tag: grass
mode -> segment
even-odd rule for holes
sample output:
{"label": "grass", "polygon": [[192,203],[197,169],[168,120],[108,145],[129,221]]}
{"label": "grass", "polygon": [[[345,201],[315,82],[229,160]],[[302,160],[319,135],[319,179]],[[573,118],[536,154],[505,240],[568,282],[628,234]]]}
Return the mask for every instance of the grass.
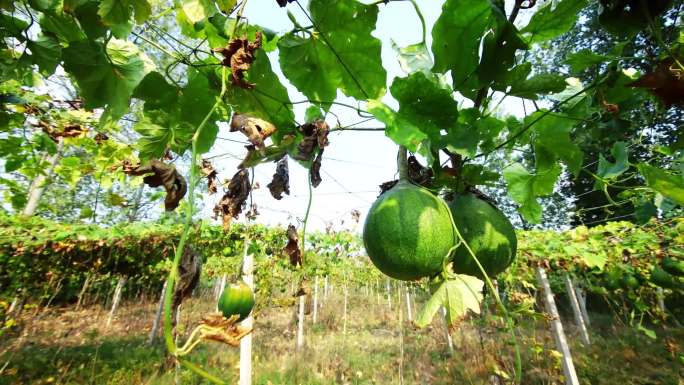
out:
{"label": "grass", "polygon": [[[455,346],[453,353],[447,348],[445,327],[441,318],[425,329],[417,330],[407,322],[403,325],[404,351],[402,360],[399,348],[400,337],[396,305],[391,311],[384,300],[377,304],[377,297],[350,291],[347,333],[343,332],[342,298],[338,293],[324,301],[316,324],[312,324],[312,316],[308,314],[305,327],[306,348],[300,351],[295,350],[296,329],[295,308],[267,308],[257,314],[253,353],[254,383],[263,385],[290,384],[400,384],[400,365],[404,384],[503,384],[512,366],[511,350],[496,319],[466,323],[452,332]],[[92,307],[78,311],[71,308],[52,309],[46,313],[25,314],[22,334],[0,342],[0,385],[29,384],[160,384],[204,384],[198,377],[184,370],[179,370],[166,358],[162,345],[148,346],[146,342],[155,308],[155,303],[128,304],[121,308],[112,326],[106,328],[107,309]],[[684,367],[679,360],[684,333],[681,329],[657,330],[658,338],[654,340],[634,330],[611,325],[610,319],[597,319],[593,329],[593,344],[588,347],[580,345],[569,320],[565,323],[581,383],[594,385],[623,384],[648,384],[681,385],[680,378],[684,378]],[[554,350],[553,340],[544,321],[528,321],[518,329],[523,353],[524,384],[563,384],[559,356]],[[208,342],[193,352],[190,357],[230,384],[238,381],[239,349]],[[208,294],[184,303],[181,313],[180,333],[187,333],[202,315],[214,309]]]}

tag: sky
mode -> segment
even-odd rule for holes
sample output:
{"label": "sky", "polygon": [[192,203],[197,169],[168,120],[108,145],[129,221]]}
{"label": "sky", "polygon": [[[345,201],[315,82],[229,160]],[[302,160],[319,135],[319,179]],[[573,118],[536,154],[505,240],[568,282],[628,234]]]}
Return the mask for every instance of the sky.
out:
{"label": "sky", "polygon": [[[330,145],[325,149],[321,174],[323,181],[314,191],[307,229],[325,230],[326,223],[332,222],[334,229],[361,232],[366,214],[379,192],[379,184],[396,178],[396,158],[397,146],[380,131],[340,131],[331,133],[329,137]],[[299,228],[304,217],[308,201],[307,170],[290,159],[289,165],[291,194],[279,201],[273,198],[266,187],[275,171],[275,163],[262,164],[255,168],[255,179],[261,187],[252,193],[260,215],[255,222],[271,225],[282,225],[293,224]],[[382,61],[387,73],[387,90],[395,77],[407,75],[401,70],[392,47],[391,39],[401,47],[421,42],[422,27],[411,3],[406,0],[378,6],[380,10],[374,36],[382,40]],[[229,132],[225,125],[219,132],[219,138],[208,156],[220,156],[213,162],[222,181],[232,176],[245,153],[244,136],[238,132]],[[275,0],[249,0],[244,13],[250,23],[266,27],[279,33],[290,31],[293,27],[285,9],[274,6]],[[427,46],[431,46],[431,28],[441,12],[443,1],[418,1],[427,25]],[[287,88],[292,102],[307,99],[288,83],[280,70],[277,51],[269,54],[273,68]],[[344,126],[364,120],[352,109],[336,106],[331,109],[339,118],[340,123]],[[204,200],[203,216],[209,217],[215,202],[221,198],[220,192]],[[297,5],[293,3],[287,7],[302,25],[310,24]],[[307,104],[295,105],[296,120],[302,122]],[[503,103],[502,112],[519,115],[521,109]],[[354,105],[358,104],[354,99],[346,97],[338,91],[338,101]],[[384,127],[380,122],[370,121],[359,125],[359,127]],[[382,100],[393,108],[399,107],[389,94]],[[352,210],[357,210],[362,214],[359,223],[353,220],[351,214]],[[337,123],[334,117],[329,115],[327,121],[332,128]],[[308,1],[299,1],[306,9]],[[523,14],[521,20],[529,17]]]}

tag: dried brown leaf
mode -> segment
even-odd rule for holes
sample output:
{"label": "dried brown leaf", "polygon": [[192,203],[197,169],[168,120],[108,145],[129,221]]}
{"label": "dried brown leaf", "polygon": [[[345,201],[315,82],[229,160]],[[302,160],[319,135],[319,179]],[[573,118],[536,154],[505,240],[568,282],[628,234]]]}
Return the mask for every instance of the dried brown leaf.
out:
{"label": "dried brown leaf", "polygon": [[232,218],[237,219],[239,214],[242,212],[251,189],[248,170],[242,169],[235,174],[228,184],[228,188],[221,200],[216,205],[213,210],[216,218],[221,214],[224,230],[228,231]]}
{"label": "dried brown leaf", "polygon": [[257,32],[254,42],[250,43],[246,37],[231,40],[226,47],[214,49],[214,51],[221,54],[224,58],[222,65],[231,67],[232,77],[232,84],[245,89],[253,88],[254,84],[248,82],[244,79],[245,72],[249,70],[255,58],[255,51],[262,46],[262,37],[261,32]]}
{"label": "dried brown leaf", "polygon": [[201,171],[204,176],[207,177],[208,189],[210,195],[214,194],[218,191],[218,186],[217,173],[210,161],[206,160],[207,159],[202,159]]}
{"label": "dried brown leaf", "polygon": [[299,131],[303,134],[304,137],[297,147],[297,152],[294,156],[295,159],[305,161],[311,160],[316,152],[317,148],[321,150],[326,147],[329,143],[328,139],[329,127],[325,121],[318,119],[310,123],[308,123],[298,127]]}
{"label": "dried brown leaf", "polygon": [[144,183],[151,187],[157,187],[162,186],[166,189],[165,206],[167,211],[171,211],[178,207],[180,201],[187,192],[187,185],[184,178],[177,172],[175,166],[164,163],[158,160],[152,160],[141,166],[134,166],[126,160],[123,165],[123,172],[129,175],[137,176],[146,175],[143,179]]}
{"label": "dried brown leaf", "polygon": [[318,153],[316,157],[311,166],[311,171],[310,175],[311,183],[313,187],[318,187],[322,181],[320,174],[323,150],[321,149]]}
{"label": "dried brown leaf", "polygon": [[265,146],[264,141],[274,133],[278,129],[272,124],[264,120],[244,114],[234,114],[232,118],[230,132],[238,131],[244,134],[248,138],[249,142],[257,148],[260,152],[265,150]]}
{"label": "dried brown leaf", "polygon": [[664,60],[651,72],[644,75],[639,79],[627,85],[634,87],[646,89],[655,96],[667,107],[674,105],[684,105],[684,71],[676,65],[672,57]]}
{"label": "dried brown leaf", "polygon": [[290,195],[289,181],[289,175],[288,162],[287,157],[283,157],[277,164],[276,170],[272,180],[267,186],[271,194],[274,198],[278,200],[282,199],[282,194],[283,192],[288,195]]}
{"label": "dried brown leaf", "polygon": [[287,230],[287,234],[288,242],[282,251],[289,257],[291,265],[296,266],[302,266],[302,259],[301,250],[298,243],[298,235],[295,226],[290,224]]}

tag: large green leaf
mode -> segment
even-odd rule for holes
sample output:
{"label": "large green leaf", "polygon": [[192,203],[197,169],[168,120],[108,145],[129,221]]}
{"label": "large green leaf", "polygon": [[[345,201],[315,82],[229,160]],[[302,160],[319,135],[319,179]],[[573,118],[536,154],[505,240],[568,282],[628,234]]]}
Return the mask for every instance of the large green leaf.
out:
{"label": "large green leaf", "polygon": [[342,86],[342,74],[339,68],[333,70],[337,63],[334,55],[321,39],[304,38],[291,34],[286,34],[278,43],[280,62],[283,73],[293,85],[309,99],[315,101],[319,101],[326,110],[330,107],[330,102],[335,100],[337,93],[337,88]]}
{"label": "large green leaf", "polygon": [[597,54],[592,51],[588,49],[584,49],[572,54],[568,55],[565,62],[569,65],[572,72],[577,73],[582,71],[590,67],[609,61],[613,59],[613,57],[602,55]]}
{"label": "large green leaf", "polygon": [[412,122],[396,112],[386,105],[381,102],[374,100],[370,100],[367,105],[367,109],[377,119],[386,125],[385,134],[396,143],[405,146],[410,152],[416,152],[423,141],[427,139],[427,135],[417,126]]}
{"label": "large green leaf", "polygon": [[256,51],[256,58],[249,71],[249,81],[255,85],[253,89],[246,89],[230,85],[226,94],[226,101],[233,106],[235,113],[252,115],[270,122],[277,127],[277,131],[272,136],[276,142],[283,138],[287,133],[292,133],[296,124],[292,107],[287,90],[273,71],[268,57],[262,49]]}
{"label": "large green leaf", "polygon": [[467,94],[471,94],[473,90],[479,88],[477,80],[476,71],[480,60],[479,53],[482,36],[489,25],[493,9],[490,0],[473,0],[469,1],[457,0],[447,0],[442,7],[442,12],[435,24],[432,31],[432,49],[435,59],[434,71],[442,73],[451,70],[454,88]]}
{"label": "large green leaf", "polygon": [[61,59],[61,53],[62,47],[56,39],[48,36],[39,36],[37,40],[27,42],[27,46],[31,51],[33,63],[37,65],[42,73],[46,75],[51,75],[55,70]]}
{"label": "large green leaf", "polygon": [[151,6],[147,0],[104,0],[99,4],[98,14],[105,25],[112,29],[116,36],[120,38],[125,38],[130,32],[132,28],[132,23],[131,18],[135,13],[135,21],[140,24],[144,22],[150,16],[151,10]]}
{"label": "large green leaf", "polygon": [[[135,128],[142,136],[137,145],[141,158],[145,159],[161,157],[168,149],[180,154],[190,148],[192,138],[196,130],[211,110],[218,96],[217,91],[212,87],[206,75],[195,70],[190,70],[186,86],[180,89],[167,83],[161,74],[154,72],[149,73],[141,82],[135,90],[134,97],[145,100],[143,119],[136,124]],[[215,111],[204,126],[198,138],[198,153],[204,153],[209,151],[215,140],[218,130],[216,122],[220,117]]]}
{"label": "large green leaf", "polygon": [[492,29],[485,37],[483,42],[482,57],[477,71],[480,82],[484,84],[488,84],[496,80],[501,80],[506,78],[505,71],[515,64],[515,54],[517,50],[524,50],[528,49],[527,43],[523,40],[515,27],[498,8],[494,8],[492,18]]}
{"label": "large green leaf", "polygon": [[71,15],[61,12],[47,12],[42,14],[39,20],[39,23],[43,33],[47,35],[53,34],[56,37],[61,41],[68,42],[73,42],[80,41],[86,38],[86,34],[80,27],[76,19]]}
{"label": "large green leaf", "polygon": [[580,12],[587,4],[587,0],[562,0],[558,3],[549,1],[536,12],[532,17],[526,27],[520,31],[527,36],[529,43],[537,43],[552,39],[561,35],[570,30],[577,20]]}
{"label": "large green leaf", "polygon": [[418,327],[424,327],[430,324],[437,313],[443,306],[446,310],[446,317],[448,325],[454,325],[471,311],[476,314],[480,314],[480,303],[482,299],[481,293],[484,283],[480,280],[474,277],[466,275],[458,275],[441,283],[432,296],[418,314],[415,322]]}
{"label": "large green leaf", "polygon": [[129,101],[133,91],[147,73],[154,69],[152,61],[131,42],[111,38],[106,48],[100,43],[89,41],[73,43],[63,50],[64,67],[69,74],[75,78],[81,95],[84,99],[86,108],[106,107],[112,119],[117,119],[128,111]]}
{"label": "large green leaf", "polygon": [[[375,28],[378,10],[377,6],[365,5],[354,0],[312,0],[309,6],[312,18],[321,36],[315,34],[306,39],[292,35],[287,35],[278,42],[281,66],[286,77],[303,93],[310,99],[326,102],[333,101],[336,95],[336,90],[340,89],[345,95],[361,100],[377,98],[385,93],[386,74],[381,61],[381,42],[370,34]],[[326,103],[325,108],[330,106]]]}
{"label": "large green leaf", "polygon": [[549,94],[562,92],[567,86],[566,80],[563,76],[554,74],[539,74],[518,83],[512,84],[511,88],[508,92],[509,95],[533,100],[537,99],[539,94]]}
{"label": "large green leaf", "polygon": [[640,164],[638,167],[640,172],[644,177],[648,186],[657,192],[679,204],[684,206],[684,176],[682,175],[672,174],[666,171],[647,164]]}
{"label": "large green leaf", "polygon": [[582,166],[583,154],[579,146],[570,139],[570,134],[577,121],[562,114],[556,113],[549,113],[540,119],[539,117],[547,111],[541,110],[525,118],[526,125],[533,121],[537,120],[533,127],[535,132],[535,149],[537,152],[544,151],[552,157],[554,162],[557,159],[563,160],[568,167],[568,170],[577,176]]}
{"label": "large green leaf", "polygon": [[206,18],[211,16],[215,14],[217,10],[216,6],[215,1],[211,0],[182,0],[181,3],[182,10],[189,21],[194,24],[204,20]]}
{"label": "large green leaf", "polygon": [[537,223],[541,220],[542,208],[538,202],[536,197],[548,195],[552,193],[556,181],[560,175],[561,169],[558,165],[554,165],[547,169],[533,174],[526,170],[523,165],[517,163],[504,170],[503,174],[508,186],[508,191],[509,195],[514,201],[520,205],[519,211],[528,222]]}
{"label": "large green leaf", "polygon": [[[628,155],[627,144],[624,142],[616,142],[613,146],[611,152],[616,162],[609,162],[601,153],[599,156],[599,162],[597,171],[597,175],[604,179],[611,180],[617,178],[629,169],[630,165],[628,159]],[[599,189],[603,188],[603,182],[597,179],[594,188]]]}
{"label": "large green leaf", "polygon": [[397,58],[402,69],[402,70],[408,74],[418,71],[429,73],[434,65],[430,52],[426,44],[423,42],[404,47],[400,47],[392,40],[392,48],[397,54]]}
{"label": "large green leaf", "polygon": [[453,99],[451,90],[445,88],[434,79],[429,78],[422,72],[416,72],[404,78],[395,78],[390,88],[392,94],[399,103],[399,115],[421,129],[431,140],[435,141],[439,139],[441,130],[447,130],[455,124],[458,117],[458,103]]}

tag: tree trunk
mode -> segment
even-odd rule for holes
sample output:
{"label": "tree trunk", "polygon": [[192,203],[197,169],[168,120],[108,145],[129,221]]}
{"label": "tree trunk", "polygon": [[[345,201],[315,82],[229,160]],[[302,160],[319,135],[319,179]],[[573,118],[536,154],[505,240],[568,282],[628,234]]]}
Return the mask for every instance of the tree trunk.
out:
{"label": "tree trunk", "polygon": [[298,351],[302,349],[304,345],[304,326],[305,304],[306,295],[302,295],[298,297],[298,323],[296,347]]}
{"label": "tree trunk", "polygon": [[576,323],[579,329],[583,344],[587,347],[590,343],[590,340],[587,328],[586,327],[584,319],[582,315],[578,299],[576,295],[574,284],[568,274],[565,274],[565,282],[566,290],[568,294]]}
{"label": "tree trunk", "polygon": [[314,325],[317,321],[318,300],[318,276],[315,276],[314,286],[313,307],[313,312],[312,321]]}
{"label": "tree trunk", "polygon": [[378,307],[381,303],[380,294],[380,284],[376,281],[375,288],[376,300]]}
{"label": "tree trunk", "polygon": [[328,277],[327,274],[324,278],[324,297],[323,295],[324,301],[327,301],[328,295],[328,289],[329,291],[328,282]]}
{"label": "tree trunk", "polygon": [[78,296],[77,305],[76,303],[75,309],[78,311],[83,303],[85,294],[87,290],[91,280],[91,274],[88,274],[84,282],[81,290]]}
{"label": "tree trunk", "polygon": [[167,287],[167,282],[165,279],[163,286],[160,296],[159,301],[152,328],[148,338],[148,345],[152,345],[158,333],[161,322],[161,317],[163,312],[164,302],[164,298]]}
{"label": "tree trunk", "polygon": [[56,166],[61,157],[61,153],[64,146],[63,138],[58,138],[57,151],[52,155],[48,155],[46,159],[49,165],[45,172],[36,176],[31,183],[29,189],[27,202],[22,212],[22,216],[33,216],[37,209],[41,198],[47,186],[48,181],[52,176]]}
{"label": "tree trunk", "polygon": [[575,369],[570,350],[557,309],[556,305],[545,270],[539,266],[537,269],[537,278],[542,289],[546,309],[551,317],[551,325],[556,344],[557,349],[562,355],[561,359],[566,385],[579,385],[579,381]]}
{"label": "tree trunk", "polygon": [[[239,381],[239,385],[251,385],[252,381],[252,339],[253,333],[249,333],[240,340],[240,358]],[[242,280],[255,292],[254,272],[254,256],[248,253],[250,241],[248,237],[245,241],[242,270]],[[253,316],[250,314],[246,319],[241,322],[241,326],[247,329],[253,328],[254,322]]]}
{"label": "tree trunk", "polygon": [[227,277],[224,273],[221,278],[217,283],[216,294],[215,293],[216,307],[216,311],[218,311],[218,301],[220,297],[225,289]]}
{"label": "tree trunk", "polygon": [[106,325],[108,327],[110,326],[114,316],[119,304],[122,292],[124,286],[126,281],[126,277],[120,277],[117,283],[113,298],[112,305],[108,318]]}

